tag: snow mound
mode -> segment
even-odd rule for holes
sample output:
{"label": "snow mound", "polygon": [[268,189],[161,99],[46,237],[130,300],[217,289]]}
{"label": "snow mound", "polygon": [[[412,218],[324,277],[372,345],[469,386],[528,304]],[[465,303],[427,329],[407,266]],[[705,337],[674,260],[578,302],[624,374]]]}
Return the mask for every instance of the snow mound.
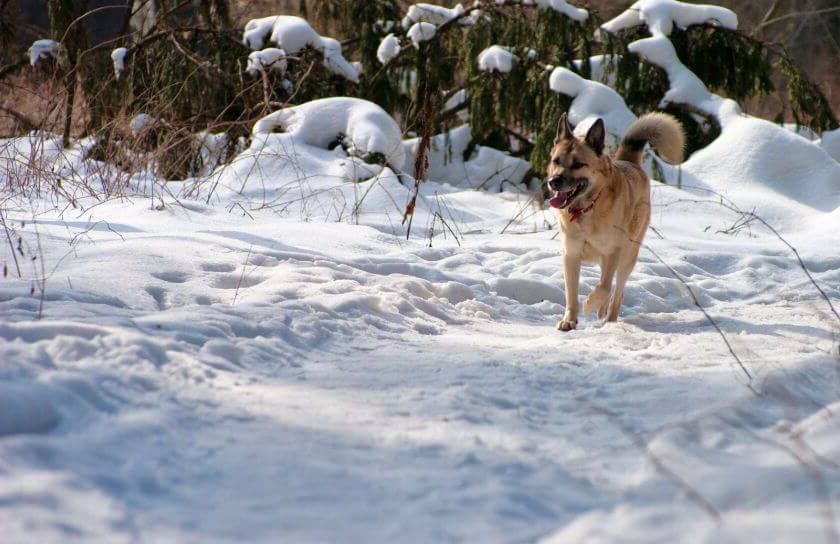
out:
{"label": "snow mound", "polygon": [[768,219],[794,227],[814,217],[813,211],[831,212],[840,207],[840,165],[816,144],[765,120],[749,117],[741,117],[729,124],[718,138],[707,147],[697,152],[682,166],[683,182],[687,185],[696,185],[708,187],[732,199],[744,210],[753,206]]}
{"label": "snow mound", "polygon": [[435,36],[437,28],[434,24],[425,22],[418,22],[411,26],[406,34],[417,48],[421,42],[430,40]]}
{"label": "snow mound", "polygon": [[546,9],[552,9],[576,21],[582,22],[586,20],[589,14],[587,10],[570,5],[566,0],[533,0],[523,3],[535,5],[541,8]]}
{"label": "snow mound", "polygon": [[823,132],[819,141],[819,145],[832,157],[837,161],[840,161],[840,129],[835,129],[837,130]]}
{"label": "snow mound", "polygon": [[[426,174],[427,179],[448,183],[453,186],[498,192],[507,189],[522,189],[523,180],[530,170],[530,164],[526,161],[490,147],[480,146],[476,147],[471,158],[465,159],[464,155],[472,139],[470,127],[465,124],[453,129],[447,134],[436,135],[433,139],[427,156],[429,165]],[[405,157],[404,171],[412,172],[420,138],[414,138],[404,141]]]}
{"label": "snow mound", "polygon": [[584,130],[599,117],[605,121],[607,132],[617,139],[621,138],[636,117],[627,107],[624,101],[618,93],[609,87],[601,83],[588,80],[563,67],[557,67],[552,71],[549,82],[551,90],[569,96],[573,98],[568,114],[570,123],[576,126],[577,130]]}
{"label": "snow mound", "polygon": [[680,28],[701,24],[712,24],[734,30],[738,27],[738,19],[736,14],[728,9],[718,6],[704,4],[698,5],[686,3],[674,0],[641,0],[636,2],[625,11],[613,19],[601,25],[602,29],[612,33],[645,24],[653,35],[670,35],[675,25]]}
{"label": "snow mound", "polygon": [[360,99],[345,97],[335,97],[317,100],[274,112],[259,120],[253,127],[253,135],[267,134],[278,128],[293,135],[308,145],[327,149],[338,141],[343,140],[356,155],[362,157],[373,154],[381,154],[391,166],[402,167],[404,160],[404,154],[400,127],[389,114],[376,104]]}
{"label": "snow mound", "polygon": [[0,381],[0,437],[16,434],[40,433],[48,431],[58,424],[60,417],[58,411],[42,387],[28,387],[12,382],[8,383]]}
{"label": "snow mound", "polygon": [[478,57],[478,63],[480,71],[491,72],[510,73],[517,58],[514,54],[510,52],[509,48],[497,45],[493,45],[481,51]]}
{"label": "snow mound", "polygon": [[265,49],[249,53],[246,71],[253,76],[266,71],[275,71],[281,74],[285,73],[287,66],[286,53],[283,49],[273,48],[265,48]]}
{"label": "snow mound", "polygon": [[398,55],[401,49],[399,39],[393,34],[388,34],[381,42],[377,50],[377,57],[381,64],[385,65]]}

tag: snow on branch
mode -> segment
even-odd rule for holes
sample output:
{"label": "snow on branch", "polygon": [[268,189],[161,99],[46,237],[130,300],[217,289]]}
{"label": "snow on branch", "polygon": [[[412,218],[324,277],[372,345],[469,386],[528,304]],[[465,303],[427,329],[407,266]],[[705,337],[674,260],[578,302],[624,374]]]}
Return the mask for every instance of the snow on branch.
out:
{"label": "snow on branch", "polygon": [[512,69],[514,64],[518,59],[508,48],[498,45],[492,45],[481,52],[478,57],[479,70],[486,72],[492,72],[509,73]]}
{"label": "snow on branch", "polygon": [[452,8],[448,8],[434,4],[424,3],[419,3],[410,6],[408,11],[402,21],[402,25],[404,29],[408,29],[417,23],[428,23],[437,26],[441,25],[464,15],[465,11],[462,5],[458,4]]}
{"label": "snow on branch", "polygon": [[431,40],[436,34],[437,28],[434,24],[426,22],[419,22],[412,25],[408,30],[407,35],[417,48],[421,42]]}
{"label": "snow on branch", "polygon": [[31,66],[35,66],[39,60],[46,59],[51,57],[58,60],[60,54],[63,46],[57,41],[49,39],[40,39],[33,42],[28,51]]}
{"label": "snow on branch", "polygon": [[377,50],[377,58],[383,65],[388,64],[391,60],[399,55],[401,48],[398,38],[393,34],[388,34],[381,42]]}
{"label": "snow on branch", "polygon": [[613,19],[601,25],[603,30],[613,33],[645,24],[653,36],[660,35],[670,35],[675,25],[680,28],[701,24],[711,24],[734,30],[738,25],[737,15],[731,10],[718,6],[703,4],[696,5],[673,0],[639,0],[625,11]]}
{"label": "snow on branch", "polygon": [[535,5],[543,9],[552,9],[576,21],[581,22],[586,20],[589,14],[587,10],[570,5],[566,0],[527,0],[522,4],[527,5]]}
{"label": "snow on branch", "polygon": [[590,124],[598,118],[603,119],[608,133],[619,139],[623,136],[627,129],[637,117],[629,109],[621,96],[613,89],[601,83],[587,80],[568,69],[561,67],[556,67],[551,74],[549,84],[552,91],[566,95],[573,98],[568,113],[569,122],[576,126],[576,133],[587,130]]}
{"label": "snow on branch", "polygon": [[295,55],[307,48],[312,48],[322,53],[325,67],[329,70],[355,83],[359,82],[359,70],[343,56],[341,44],[335,39],[319,35],[305,19],[295,16],[280,15],[250,20],[245,27],[243,35],[243,43],[253,50],[261,50],[268,39],[290,55]]}
{"label": "snow on branch", "polygon": [[115,49],[111,53],[111,57],[113,64],[116,79],[120,79],[121,75],[125,70],[125,63],[126,57],[128,53],[128,49],[124,47],[120,47]]}
{"label": "snow on branch", "polygon": [[249,74],[254,75],[265,72],[274,71],[281,74],[285,73],[287,66],[286,53],[283,49],[273,48],[266,48],[259,51],[255,51],[249,54],[246,70]]}
{"label": "snow on branch", "polygon": [[665,70],[669,79],[670,87],[663,98],[661,103],[687,104],[696,108],[705,113],[716,117],[722,126],[735,117],[741,115],[741,110],[737,103],[730,99],[726,99],[709,91],[699,77],[686,67],[679,59],[673,45],[665,35],[656,35],[652,37],[629,43],[628,50]]}

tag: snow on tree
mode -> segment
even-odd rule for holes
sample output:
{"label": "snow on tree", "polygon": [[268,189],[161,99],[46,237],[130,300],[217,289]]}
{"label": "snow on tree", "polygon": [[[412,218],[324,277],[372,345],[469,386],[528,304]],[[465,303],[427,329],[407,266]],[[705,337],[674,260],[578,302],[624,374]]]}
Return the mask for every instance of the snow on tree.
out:
{"label": "snow on tree", "polygon": [[517,57],[506,48],[498,45],[492,45],[480,53],[477,59],[480,71],[491,72],[509,73],[512,69]]}

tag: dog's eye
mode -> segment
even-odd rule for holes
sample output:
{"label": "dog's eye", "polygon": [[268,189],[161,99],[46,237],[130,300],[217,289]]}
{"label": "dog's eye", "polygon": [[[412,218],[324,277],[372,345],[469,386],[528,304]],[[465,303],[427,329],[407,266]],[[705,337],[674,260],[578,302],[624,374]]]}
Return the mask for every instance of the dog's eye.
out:
{"label": "dog's eye", "polygon": [[552,160],[553,164],[560,166],[562,163],[562,162],[559,158],[555,158]]}
{"label": "dog's eye", "polygon": [[572,165],[571,164],[571,169],[580,169],[586,167],[586,164],[579,161],[574,161]]}

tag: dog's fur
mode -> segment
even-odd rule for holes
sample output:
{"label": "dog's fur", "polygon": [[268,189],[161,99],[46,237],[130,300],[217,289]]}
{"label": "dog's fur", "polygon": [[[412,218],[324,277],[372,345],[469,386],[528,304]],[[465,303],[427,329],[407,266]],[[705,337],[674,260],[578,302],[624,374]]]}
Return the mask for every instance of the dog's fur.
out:
{"label": "dog's fur", "polygon": [[[613,160],[604,154],[605,127],[602,120],[596,121],[583,139],[574,136],[565,114],[561,117],[547,172],[548,187],[556,192],[550,203],[557,211],[565,243],[564,267],[565,271],[566,307],[564,318],[556,325],[560,331],[575,329],[578,319],[578,288],[581,262],[600,262],[601,276],[596,287],[584,302],[583,313],[593,313],[608,321],[617,321],[624,294],[625,285],[635,265],[640,247],[650,220],[650,181],[640,165],[644,148],[647,142],[670,164],[682,162],[685,137],[682,127],[674,117],[660,113],[649,113],[631,124]],[[612,290],[613,277],[616,285]]]}

